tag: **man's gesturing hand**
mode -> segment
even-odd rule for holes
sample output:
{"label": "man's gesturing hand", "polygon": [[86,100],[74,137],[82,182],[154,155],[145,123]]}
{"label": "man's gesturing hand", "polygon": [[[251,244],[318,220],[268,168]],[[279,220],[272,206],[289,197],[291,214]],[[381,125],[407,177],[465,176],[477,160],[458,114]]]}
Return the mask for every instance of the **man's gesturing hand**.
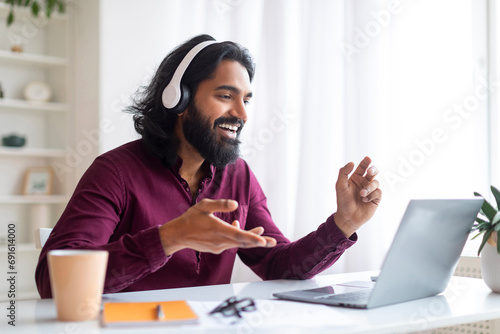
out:
{"label": "man's gesturing hand", "polygon": [[199,202],[190,208],[181,216],[159,227],[160,238],[166,254],[170,255],[179,250],[187,248],[202,252],[208,252],[218,254],[227,249],[236,247],[241,248],[264,247],[274,247],[277,241],[273,238],[261,236],[264,230],[261,226],[248,231],[240,229],[238,220],[229,224],[214,216],[212,212],[231,212],[237,209],[238,203],[233,200],[216,200],[204,199]]}
{"label": "man's gesturing hand", "polygon": [[374,166],[370,167],[371,159],[366,156],[360,163],[352,175],[349,177],[354,167],[354,163],[350,162],[347,165],[340,169],[338,179],[336,184],[337,206],[337,211],[334,216],[335,221],[340,230],[348,237],[349,237],[360,227],[372,217],[381,200],[382,193],[379,187],[379,183],[375,178],[378,172]]}

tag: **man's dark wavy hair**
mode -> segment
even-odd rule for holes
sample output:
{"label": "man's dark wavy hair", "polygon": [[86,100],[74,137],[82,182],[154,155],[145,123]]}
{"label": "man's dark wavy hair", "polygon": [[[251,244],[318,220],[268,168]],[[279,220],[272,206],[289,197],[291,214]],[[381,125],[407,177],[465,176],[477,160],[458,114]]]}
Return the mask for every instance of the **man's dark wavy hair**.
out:
{"label": "man's dark wavy hair", "polygon": [[[185,42],[169,53],[163,60],[148,86],[144,86],[139,89],[132,105],[125,110],[131,112],[133,116],[135,130],[142,136],[142,141],[151,154],[159,158],[166,167],[172,166],[176,163],[179,143],[174,131],[177,118],[177,114],[168,111],[162,104],[162,92],[170,81],[177,67],[185,56],[193,47],[202,42],[215,39],[208,35],[199,35]],[[238,61],[248,72],[251,82],[253,79],[255,66],[248,50],[233,42],[226,41],[209,45],[199,52],[185,71],[181,82],[189,87],[191,93],[189,104],[193,104],[198,86],[202,81],[212,78],[218,65],[224,60]]]}

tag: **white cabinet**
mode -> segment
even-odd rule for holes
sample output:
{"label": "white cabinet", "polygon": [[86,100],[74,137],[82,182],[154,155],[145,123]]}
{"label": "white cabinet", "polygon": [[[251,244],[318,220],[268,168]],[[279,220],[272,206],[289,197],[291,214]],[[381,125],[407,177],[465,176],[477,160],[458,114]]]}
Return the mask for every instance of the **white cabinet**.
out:
{"label": "white cabinet", "polygon": [[[0,137],[15,134],[26,137],[26,144],[20,148],[0,146],[0,270],[7,272],[7,252],[6,237],[9,225],[15,224],[17,286],[18,296],[37,297],[33,276],[38,255],[33,242],[33,229],[37,227],[52,227],[61,213],[68,199],[68,195],[74,186],[68,173],[55,170],[52,191],[45,195],[23,195],[23,184],[26,170],[33,167],[42,167],[66,164],[68,148],[73,144],[71,140],[74,130],[71,125],[73,86],[70,35],[71,31],[69,15],[54,14],[49,20],[43,18],[34,19],[27,10],[17,10],[14,24],[10,27],[6,27],[5,21],[9,8],[1,2],[0,7],[0,81],[4,96],[0,101]],[[48,102],[36,102],[25,100],[24,88],[32,81],[42,81],[50,85],[52,96]],[[7,286],[4,280],[0,280],[0,299],[5,299]],[[21,44],[22,52],[11,52],[12,44]]]}

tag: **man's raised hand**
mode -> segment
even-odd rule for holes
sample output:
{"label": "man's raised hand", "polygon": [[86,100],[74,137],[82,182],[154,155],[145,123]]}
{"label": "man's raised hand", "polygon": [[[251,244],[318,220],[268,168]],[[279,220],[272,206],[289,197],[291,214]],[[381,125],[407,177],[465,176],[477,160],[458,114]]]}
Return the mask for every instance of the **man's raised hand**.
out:
{"label": "man's raised hand", "polygon": [[337,225],[344,234],[349,237],[358,229],[372,217],[381,200],[382,193],[379,187],[379,183],[375,178],[379,171],[374,167],[370,167],[371,161],[370,157],[365,157],[360,163],[350,177],[349,175],[353,170],[355,164],[351,162],[340,169],[338,179],[336,184],[337,206],[337,211],[333,217]]}

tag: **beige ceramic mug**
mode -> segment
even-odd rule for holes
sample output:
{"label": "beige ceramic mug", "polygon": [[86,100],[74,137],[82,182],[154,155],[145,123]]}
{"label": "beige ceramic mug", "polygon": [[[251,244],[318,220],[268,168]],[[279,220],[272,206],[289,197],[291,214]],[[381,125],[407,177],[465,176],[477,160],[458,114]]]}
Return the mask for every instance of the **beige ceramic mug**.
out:
{"label": "beige ceramic mug", "polygon": [[108,251],[96,250],[53,250],[48,252],[48,261],[51,287],[57,310],[58,320],[63,321],[82,321],[94,319],[98,316],[100,309],[108,258]]}

